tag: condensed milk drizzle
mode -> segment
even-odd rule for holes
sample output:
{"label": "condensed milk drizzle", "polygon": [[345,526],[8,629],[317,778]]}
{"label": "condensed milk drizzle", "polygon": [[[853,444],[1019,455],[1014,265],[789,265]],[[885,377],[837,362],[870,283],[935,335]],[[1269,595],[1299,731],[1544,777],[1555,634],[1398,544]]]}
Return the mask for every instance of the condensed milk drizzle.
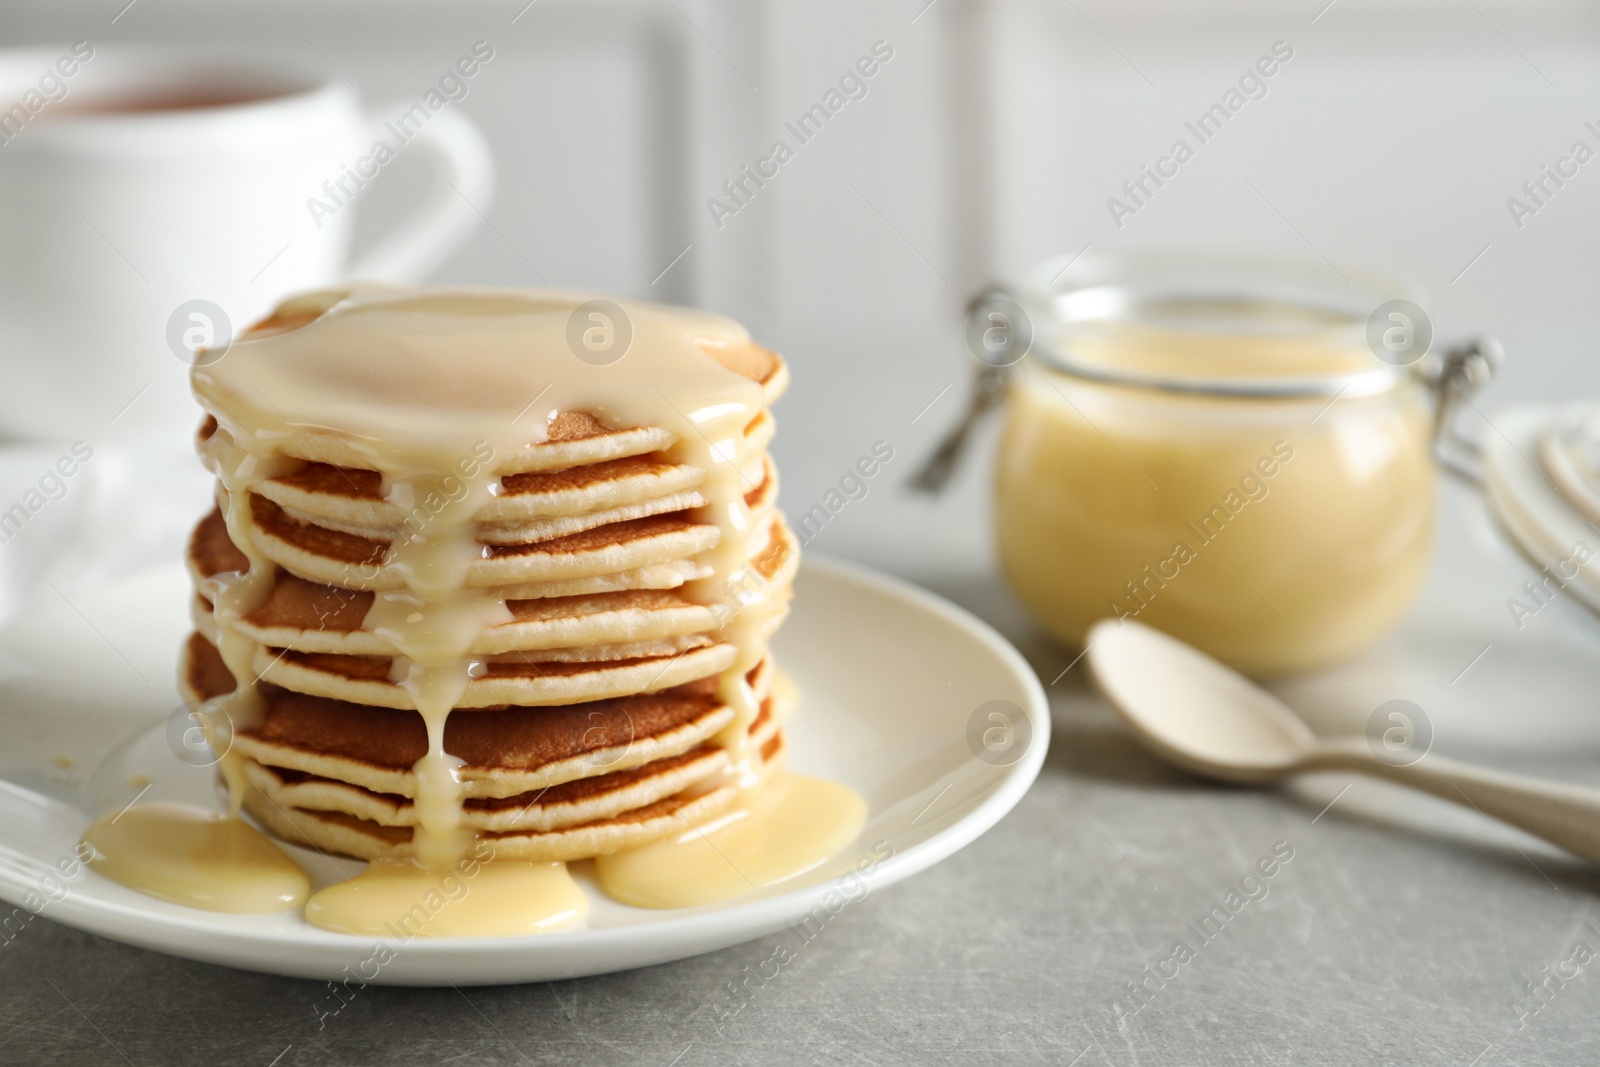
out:
{"label": "condensed milk drizzle", "polygon": [[[692,599],[719,606],[734,592],[722,637],[738,649],[717,690],[736,716],[718,738],[746,780],[753,779],[747,741],[759,704],[745,676],[760,660],[776,597],[746,577],[753,529],[745,429],[765,410],[762,385],[723,366],[706,349],[750,344],[744,329],[719,316],[639,304],[622,304],[633,338],[624,357],[600,367],[568,349],[568,320],[584,297],[490,291],[416,292],[379,289],[314,294],[280,308],[277,316],[293,328],[238,340],[224,358],[193,373],[195,393],[219,421],[218,446],[206,449],[227,492],[225,515],[230,535],[251,560],[249,570],[218,589],[218,620],[224,658],[240,685],[218,708],[234,721],[252,722],[256,651],[235,625],[270,593],[275,569],[255,548],[249,496],[255,484],[302,460],[318,457],[317,441],[330,434],[382,476],[385,498],[425,520],[406,526],[378,565],[352,567],[347,585],[376,591],[365,628],[388,637],[397,650],[392,676],[407,692],[428,729],[428,752],[416,766],[414,851],[420,864],[440,869],[460,859],[472,837],[461,829],[462,795],[456,760],[443,747],[447,718],[480,665],[469,650],[479,632],[510,619],[503,597],[472,585],[469,570],[485,551],[476,538],[475,513],[501,489],[497,469],[548,437],[548,422],[558,412],[587,411],[612,428],[660,427],[676,435],[668,458],[706,472],[698,521],[715,525],[719,539],[705,559],[711,573],[685,590]],[[243,783],[228,773],[236,806]]]}
{"label": "condensed milk drizzle", "polygon": [[238,818],[245,787],[242,757],[231,750],[232,731],[254,724],[262,712],[260,698],[253,685],[256,643],[238,632],[237,621],[260,606],[272,592],[276,568],[246,535],[249,526],[250,490],[257,482],[289,472],[296,464],[292,459],[270,452],[255,453],[238,446],[234,439],[214,434],[202,453],[202,460],[219,481],[219,505],[234,543],[248,560],[245,571],[220,574],[202,584],[202,591],[214,603],[218,648],[236,683],[233,692],[204,701],[197,714],[212,750],[221,754],[220,766],[229,792],[232,818]]}
{"label": "condensed milk drizzle", "polygon": [[385,496],[404,507],[413,500],[442,501],[436,509],[428,508],[429,520],[392,541],[384,566],[402,578],[403,588],[377,592],[364,627],[391,640],[397,651],[390,677],[410,694],[427,730],[428,750],[415,766],[416,789],[413,801],[418,821],[412,838],[417,861],[429,868],[447,867],[459,859],[471,838],[460,826],[463,793],[457,770],[461,761],[444,750],[444,732],[447,718],[482,663],[469,655],[468,648],[481,630],[511,620],[503,598],[485,590],[464,588],[469,565],[481,555],[473,515],[491,496],[492,479],[478,475],[446,485],[455,475],[424,471],[402,479],[385,470]]}

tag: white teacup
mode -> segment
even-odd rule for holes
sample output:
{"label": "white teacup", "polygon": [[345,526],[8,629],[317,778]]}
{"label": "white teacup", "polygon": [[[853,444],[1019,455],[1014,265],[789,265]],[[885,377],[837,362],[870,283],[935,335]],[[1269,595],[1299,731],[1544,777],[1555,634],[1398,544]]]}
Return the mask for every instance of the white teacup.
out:
{"label": "white teacup", "polygon": [[[0,52],[0,437],[102,441],[188,437],[199,416],[186,384],[192,348],[204,344],[216,349],[286,293],[352,278],[412,282],[426,275],[477,226],[493,192],[493,166],[485,139],[455,107],[493,51],[481,43],[412,99],[366,110],[344,79],[274,59],[227,59],[196,52],[78,45]],[[391,158],[424,151],[436,165],[434,186],[408,219],[352,264],[349,259],[354,194],[379,176]]]}

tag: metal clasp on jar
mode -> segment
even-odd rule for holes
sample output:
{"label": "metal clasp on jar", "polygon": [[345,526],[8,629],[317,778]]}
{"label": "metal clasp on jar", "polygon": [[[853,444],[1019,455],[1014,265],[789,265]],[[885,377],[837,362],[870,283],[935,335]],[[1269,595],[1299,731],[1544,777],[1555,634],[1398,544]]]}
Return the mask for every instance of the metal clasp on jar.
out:
{"label": "metal clasp on jar", "polygon": [[1502,346],[1492,337],[1477,337],[1448,347],[1436,357],[1431,355],[1423,360],[1421,375],[1434,396],[1433,452],[1442,469],[1473,484],[1481,484],[1483,480],[1481,445],[1464,434],[1457,423],[1463,403],[1470,405],[1470,397],[1482,388],[1499,369],[1504,359]]}
{"label": "metal clasp on jar", "polygon": [[918,467],[909,480],[910,487],[919,492],[938,494],[947,485],[966,450],[971,434],[984,419],[1005,400],[1012,370],[1031,350],[1033,339],[1031,321],[1003,287],[991,286],[973,297],[966,309],[966,343],[979,363],[963,416],[942,438],[933,453]]}

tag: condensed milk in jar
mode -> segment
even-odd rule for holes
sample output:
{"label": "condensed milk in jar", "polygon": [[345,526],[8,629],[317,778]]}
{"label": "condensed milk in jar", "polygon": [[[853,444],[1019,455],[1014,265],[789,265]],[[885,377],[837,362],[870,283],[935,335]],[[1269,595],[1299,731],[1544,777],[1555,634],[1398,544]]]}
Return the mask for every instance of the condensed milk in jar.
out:
{"label": "condensed milk in jar", "polygon": [[[1005,408],[995,485],[995,535],[1001,568],[1013,590],[1045,629],[1068,646],[1081,647],[1087,629],[1100,618],[1132,618],[1156,627],[1249,674],[1270,675],[1335,665],[1367,647],[1399,621],[1428,570],[1434,523],[1437,426],[1448,424],[1452,404],[1486,378],[1495,355],[1488,341],[1437,352],[1425,312],[1394,282],[1326,264],[1148,252],[1050,262],[1015,292],[994,290],[975,301],[967,335],[983,365],[967,427],[986,406]],[[959,447],[960,430],[924,472],[924,486],[940,481]]]}

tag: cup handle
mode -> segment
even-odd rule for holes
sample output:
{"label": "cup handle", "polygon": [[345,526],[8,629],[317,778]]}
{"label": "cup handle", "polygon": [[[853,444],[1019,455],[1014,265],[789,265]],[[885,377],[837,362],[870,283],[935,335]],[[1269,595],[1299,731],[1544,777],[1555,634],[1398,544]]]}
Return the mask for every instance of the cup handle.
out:
{"label": "cup handle", "polygon": [[[354,260],[346,275],[353,279],[410,283],[422,280],[451,255],[482,222],[494,194],[495,167],[487,139],[477,125],[457,111],[446,109],[435,113],[405,146],[418,148],[430,156],[435,171],[431,189],[410,214]],[[397,102],[368,112],[368,124],[386,143],[395,138],[377,116],[401,114],[407,104]]]}

